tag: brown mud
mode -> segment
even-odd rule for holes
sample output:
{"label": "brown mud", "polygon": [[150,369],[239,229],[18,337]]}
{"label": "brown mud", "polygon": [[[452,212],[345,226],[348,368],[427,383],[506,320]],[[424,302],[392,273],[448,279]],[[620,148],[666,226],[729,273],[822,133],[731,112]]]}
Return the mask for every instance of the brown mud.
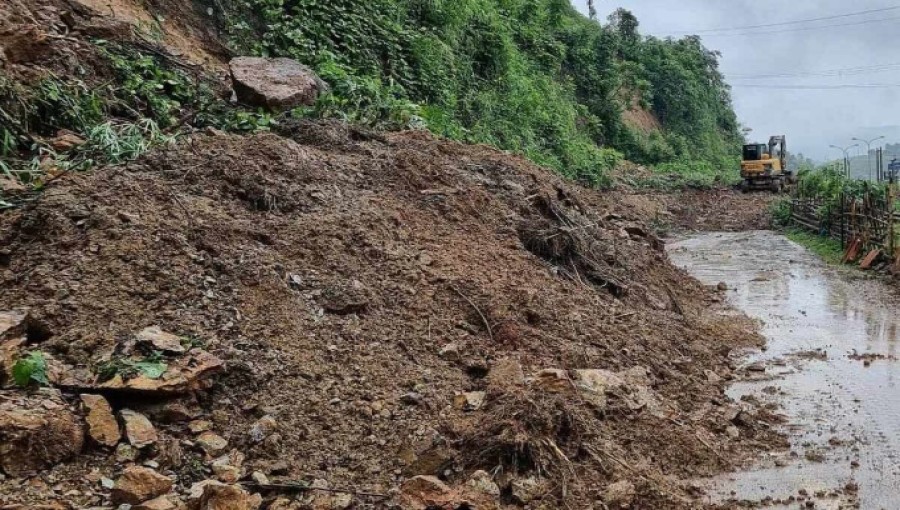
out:
{"label": "brown mud", "polygon": [[[491,472],[502,487],[516,480],[535,479],[543,485],[541,506],[588,505],[612,482],[626,480],[638,487],[634,508],[690,508],[697,494],[678,480],[716,475],[759,449],[781,444],[767,411],[730,403],[723,390],[735,368],[728,353],[760,342],[752,324],[738,316],[721,316],[722,296],[671,265],[646,221],[612,195],[583,189],[521,159],[484,147],[445,142],[420,132],[375,135],[339,125],[300,124],[288,136],[199,134],[126,165],[60,179],[35,203],[0,216],[3,253],[0,286],[6,308],[26,307],[51,334],[29,348],[44,350],[72,370],[95,371],[129,335],[150,325],[197,341],[227,362],[228,372],[215,386],[189,401],[255,469],[268,470],[277,463],[288,479],[318,480],[388,494],[411,475],[438,475],[454,486],[478,468]],[[96,449],[89,457],[39,475],[40,483],[8,478],[0,492],[5,503],[47,501],[54,493],[30,488],[54,485],[80,491],[68,501],[77,506],[102,503],[102,491],[83,478],[88,465],[111,478],[122,466]],[[544,384],[547,376],[575,377],[580,369],[603,369],[624,374],[630,393],[589,400],[571,384]],[[205,477],[202,461],[167,465],[182,487]],[[247,433],[262,414],[276,417],[279,434],[258,444]],[[183,424],[157,423],[161,436],[178,441],[191,439]],[[485,391],[478,407],[453,405],[461,393]],[[156,402],[131,399],[112,402],[151,413]],[[524,382],[507,375],[510,366],[524,373]]]}

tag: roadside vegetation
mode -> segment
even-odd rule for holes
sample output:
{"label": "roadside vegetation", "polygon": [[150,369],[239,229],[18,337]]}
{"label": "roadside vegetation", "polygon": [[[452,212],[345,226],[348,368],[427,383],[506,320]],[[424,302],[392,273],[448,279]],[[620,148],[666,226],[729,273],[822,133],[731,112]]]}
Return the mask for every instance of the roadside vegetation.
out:
{"label": "roadside vegetation", "polygon": [[[36,190],[66,172],[133,159],[152,147],[169,143],[186,128],[214,127],[229,131],[269,130],[285,117],[335,118],[383,129],[425,128],[451,139],[493,145],[525,156],[589,187],[609,187],[612,171],[625,159],[649,167],[653,177],[635,180],[637,185],[659,188],[706,187],[736,182],[741,131],[732,108],[729,89],[718,69],[718,54],[705,48],[698,38],[662,39],[640,36],[638,20],[628,11],[619,10],[604,24],[583,17],[565,0],[512,0],[500,3],[484,0],[300,0],[288,3],[277,0],[227,0],[210,6],[218,15],[222,31],[235,54],[292,57],[314,68],[332,88],[315,106],[291,111],[279,116],[229,105],[214,83],[159,53],[105,40],[92,40],[108,72],[101,84],[51,74],[35,85],[0,77],[0,172]],[[650,112],[662,127],[638,130],[623,120],[628,110]],[[52,141],[61,130],[74,134],[79,143],[61,147]]]}
{"label": "roadside vegetation", "polygon": [[795,228],[786,228],[784,233],[790,240],[807,248],[829,264],[840,264],[843,257],[843,251],[839,241],[803,230]]}
{"label": "roadside vegetation", "polygon": [[[638,21],[629,11],[618,10],[604,26],[577,13],[567,0],[512,0],[504,2],[481,0],[300,0],[288,3],[270,0],[234,0],[226,5],[224,25],[236,50],[245,54],[292,57],[313,67],[333,88],[333,94],[319,104],[317,114],[390,127],[422,125],[441,135],[470,142],[486,143],[522,154],[569,177],[598,187],[610,184],[609,172],[623,158],[656,168],[657,173],[684,176],[684,181],[704,184],[734,178],[742,135],[732,108],[729,91],[718,68],[718,54],[703,47],[698,37],[668,40],[640,36]],[[645,134],[626,125],[622,113],[629,109],[648,109],[662,123],[662,130]]]}

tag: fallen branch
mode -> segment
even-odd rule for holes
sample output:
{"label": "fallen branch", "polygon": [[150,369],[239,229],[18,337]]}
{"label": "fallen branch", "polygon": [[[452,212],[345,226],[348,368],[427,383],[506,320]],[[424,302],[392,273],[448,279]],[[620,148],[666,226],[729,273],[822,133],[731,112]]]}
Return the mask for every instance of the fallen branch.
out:
{"label": "fallen branch", "polygon": [[282,491],[303,492],[318,491],[322,492],[351,494],[356,496],[373,497],[388,499],[390,496],[386,494],[376,493],[346,488],[326,488],[314,487],[302,482],[273,483],[261,484],[255,482],[243,481],[239,484],[249,487],[264,491]]}
{"label": "fallen branch", "polygon": [[478,314],[487,330],[491,341],[494,342],[494,337],[491,326],[489,322],[478,306],[469,298],[453,285],[450,285],[450,289],[452,290],[465,300]]}

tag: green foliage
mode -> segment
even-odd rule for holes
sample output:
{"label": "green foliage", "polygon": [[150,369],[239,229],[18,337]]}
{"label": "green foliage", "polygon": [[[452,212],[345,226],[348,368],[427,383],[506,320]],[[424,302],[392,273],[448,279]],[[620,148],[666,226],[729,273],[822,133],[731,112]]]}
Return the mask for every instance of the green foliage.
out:
{"label": "green foliage", "polygon": [[36,384],[42,386],[50,386],[47,374],[47,362],[44,354],[38,351],[33,351],[18,360],[14,365],[12,371],[13,378],[17,386],[24,388]]}
{"label": "green foliage", "polygon": [[168,365],[163,361],[159,353],[152,353],[151,355],[143,359],[138,360],[120,357],[116,357],[98,366],[95,370],[100,381],[107,381],[117,376],[121,376],[125,380],[140,376],[144,376],[151,379],[158,379],[162,377],[168,369]]}
{"label": "green foliage", "polygon": [[[291,57],[313,67],[333,89],[316,106],[294,114],[336,118],[389,128],[426,127],[441,135],[465,141],[487,143],[525,155],[564,174],[593,185],[607,185],[609,169],[617,163],[611,148],[639,163],[656,164],[678,161],[700,161],[722,168],[738,153],[742,138],[732,107],[727,86],[718,70],[718,54],[705,49],[697,38],[666,40],[640,37],[637,20],[627,10],[618,11],[607,27],[579,15],[566,0],[290,0],[225,0],[225,29],[237,53]],[[663,120],[664,131],[647,136],[637,135],[623,124],[622,111],[630,103],[650,110]]]}
{"label": "green foliage", "polygon": [[688,188],[701,189],[709,189],[721,186],[732,186],[739,181],[738,161],[729,164],[725,163],[723,168],[707,161],[697,160],[693,161],[677,161],[659,164],[652,167],[653,175],[647,179],[639,180],[636,185],[665,190]]}
{"label": "green foliage", "polygon": [[772,216],[774,224],[779,227],[783,227],[787,226],[791,223],[792,215],[791,205],[792,199],[789,197],[782,197],[770,203],[769,210],[771,216]]}
{"label": "green foliage", "polygon": [[843,251],[839,241],[824,236],[820,236],[809,232],[797,229],[789,229],[784,233],[789,239],[805,247],[830,264],[840,264],[843,258]]}

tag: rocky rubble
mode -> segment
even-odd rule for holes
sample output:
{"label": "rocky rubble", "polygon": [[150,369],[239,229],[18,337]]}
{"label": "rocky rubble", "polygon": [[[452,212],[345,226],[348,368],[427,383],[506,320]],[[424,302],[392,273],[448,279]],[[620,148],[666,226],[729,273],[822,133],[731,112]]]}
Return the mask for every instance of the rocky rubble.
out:
{"label": "rocky rubble", "polygon": [[11,475],[0,483],[3,504],[61,501],[85,507],[110,505],[115,484],[133,467],[150,470],[173,483],[165,493],[142,492],[134,506],[189,508],[350,508],[354,507],[585,508],[690,508],[691,491],[677,480],[719,473],[746,453],[773,442],[764,414],[748,408],[729,420],[724,386],[732,370],[728,350],[757,342],[751,326],[735,316],[718,317],[722,299],[670,265],[644,220],[611,198],[570,184],[520,159],[493,150],[439,141],[421,133],[373,134],[338,125],[300,124],[252,137],[204,133],[128,165],[61,180],[28,209],[0,216],[0,241],[9,251],[0,268],[0,292],[11,297],[8,309],[26,309],[44,327],[15,351],[43,351],[66,409],[90,440],[80,450],[43,464],[31,481]]}

